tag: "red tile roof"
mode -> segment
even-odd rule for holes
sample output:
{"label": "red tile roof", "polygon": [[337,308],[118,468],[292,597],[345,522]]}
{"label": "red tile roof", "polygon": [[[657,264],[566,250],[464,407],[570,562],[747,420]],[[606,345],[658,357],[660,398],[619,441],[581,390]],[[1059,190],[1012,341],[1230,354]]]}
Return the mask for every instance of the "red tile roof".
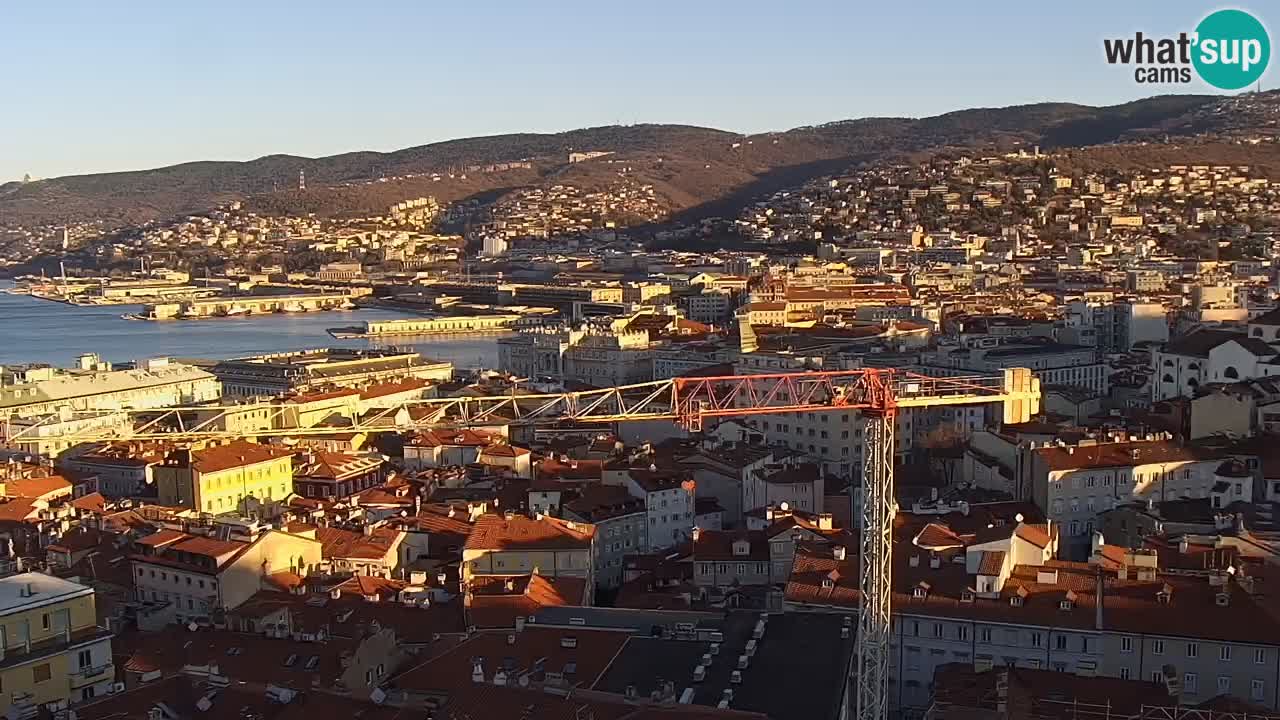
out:
{"label": "red tile roof", "polygon": [[477,519],[465,544],[465,550],[513,550],[545,549],[558,550],[585,549],[590,547],[595,530],[593,525],[562,520],[546,516],[535,520],[521,515],[506,516],[495,514],[486,514]]}

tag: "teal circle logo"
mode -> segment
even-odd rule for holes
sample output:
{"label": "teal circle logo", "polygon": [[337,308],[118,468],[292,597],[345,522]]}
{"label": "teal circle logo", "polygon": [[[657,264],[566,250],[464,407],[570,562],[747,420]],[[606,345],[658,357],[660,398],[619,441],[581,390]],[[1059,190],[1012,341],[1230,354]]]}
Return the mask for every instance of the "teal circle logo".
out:
{"label": "teal circle logo", "polygon": [[1197,39],[1192,59],[1197,72],[1206,83],[1223,90],[1236,90],[1249,86],[1259,79],[1267,67],[1270,53],[1269,37],[1263,24],[1251,14],[1237,9],[1223,9],[1206,16],[1196,28]]}

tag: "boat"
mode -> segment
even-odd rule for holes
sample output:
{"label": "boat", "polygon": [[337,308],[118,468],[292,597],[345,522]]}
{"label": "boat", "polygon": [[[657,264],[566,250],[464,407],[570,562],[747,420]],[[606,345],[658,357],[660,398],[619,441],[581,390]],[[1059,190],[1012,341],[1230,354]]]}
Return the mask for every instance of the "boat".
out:
{"label": "boat", "polygon": [[300,303],[296,302],[288,302],[283,307],[283,311],[289,313],[304,312],[308,311],[306,307]]}
{"label": "boat", "polygon": [[235,305],[233,305],[226,310],[226,316],[232,317],[237,316],[249,315],[251,311],[247,307]]}
{"label": "boat", "polygon": [[347,327],[341,327],[327,328],[326,332],[333,337],[337,339],[358,339],[370,337],[366,332],[366,328],[357,326],[349,326]]}
{"label": "boat", "polygon": [[353,310],[357,307],[354,303],[349,300],[345,300],[336,307],[342,310]]}
{"label": "boat", "polygon": [[199,319],[201,316],[193,311],[191,310],[186,310],[178,313],[177,317],[180,319],[185,319],[189,320],[194,319]]}
{"label": "boat", "polygon": [[134,313],[127,313],[119,315],[121,319],[132,321],[144,321],[150,319],[152,319],[140,314]]}

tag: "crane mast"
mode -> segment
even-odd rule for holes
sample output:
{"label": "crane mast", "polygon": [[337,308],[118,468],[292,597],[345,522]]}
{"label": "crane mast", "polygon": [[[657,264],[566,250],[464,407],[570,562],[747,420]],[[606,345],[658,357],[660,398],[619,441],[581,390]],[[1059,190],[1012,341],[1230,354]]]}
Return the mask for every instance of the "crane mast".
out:
{"label": "crane mast", "polygon": [[[591,423],[650,420],[674,421],[695,432],[708,418],[857,409],[864,418],[867,453],[861,475],[859,615],[854,686],[856,720],[886,720],[889,709],[888,697],[892,583],[892,530],[897,508],[894,491],[895,422],[900,409],[1001,403],[1003,423],[1025,422],[1039,411],[1040,383],[1027,368],[1006,369],[999,375],[939,377],[884,368],[846,370],[684,377],[588,391],[419,399],[391,403],[340,427],[299,427],[288,403],[277,400],[260,403],[141,409],[88,409],[72,413],[86,419],[124,412],[130,420],[126,428],[83,422],[83,430],[62,437],[77,442],[144,440],[180,441],[237,437],[306,437],[339,433],[404,431],[504,421],[512,424]],[[38,421],[2,439],[11,443],[40,428]],[[242,418],[248,414],[258,425],[247,430]]]}

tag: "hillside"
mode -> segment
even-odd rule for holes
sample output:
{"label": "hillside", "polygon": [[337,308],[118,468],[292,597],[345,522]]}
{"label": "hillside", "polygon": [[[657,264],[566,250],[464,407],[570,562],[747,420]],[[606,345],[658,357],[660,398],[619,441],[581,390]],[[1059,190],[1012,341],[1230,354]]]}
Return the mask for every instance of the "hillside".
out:
{"label": "hillside", "polygon": [[[943,148],[1080,147],[1144,138],[1194,137],[1217,132],[1237,133],[1274,123],[1277,93],[1228,98],[1190,95],[1159,96],[1107,108],[1055,103],[963,110],[927,118],[863,118],[750,136],[715,129],[676,125],[608,126],[551,134],[514,134],[445,141],[387,153],[356,152],[320,158],[273,155],[246,162],[196,162],[149,170],[65,177],[0,187],[0,224],[36,224],[98,219],[109,225],[135,224],[203,210],[232,199],[249,199],[250,207],[267,213],[304,212],[355,214],[377,211],[400,199],[428,194],[449,201],[537,183],[568,182],[589,185],[607,182],[624,171],[653,184],[673,212],[711,214],[729,211],[754,195],[831,172],[842,165]],[[612,160],[566,165],[568,152],[606,149],[616,153]],[[467,167],[528,160],[532,167],[494,171],[467,171]],[[295,191],[299,170],[306,172],[307,191]]]}

